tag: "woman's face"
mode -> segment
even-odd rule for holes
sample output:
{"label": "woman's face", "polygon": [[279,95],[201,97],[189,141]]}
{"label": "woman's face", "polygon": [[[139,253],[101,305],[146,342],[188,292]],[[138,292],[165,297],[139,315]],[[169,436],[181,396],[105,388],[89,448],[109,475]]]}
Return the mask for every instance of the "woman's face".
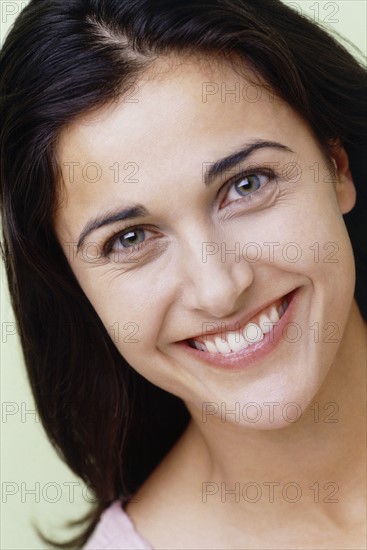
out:
{"label": "woman's face", "polygon": [[[266,403],[297,404],[303,411],[320,387],[336,357],[352,303],[355,277],[352,250],[341,215],[354,205],[354,188],[347,168],[339,159],[336,176],[332,178],[319,145],[302,117],[264,88],[256,87],[227,66],[211,66],[187,60],[178,65],[159,62],[123,100],[77,120],[62,132],[57,151],[63,174],[65,195],[55,218],[55,230],[78,281],[122,355],[134,369],[155,384],[182,398],[194,415],[209,410],[216,419],[225,411],[255,403],[252,414]],[[250,428],[280,427],[290,422],[281,415],[269,424],[269,414],[255,423],[244,422]],[[227,415],[226,420],[238,421],[237,415]],[[194,349],[193,339],[201,349]]]}

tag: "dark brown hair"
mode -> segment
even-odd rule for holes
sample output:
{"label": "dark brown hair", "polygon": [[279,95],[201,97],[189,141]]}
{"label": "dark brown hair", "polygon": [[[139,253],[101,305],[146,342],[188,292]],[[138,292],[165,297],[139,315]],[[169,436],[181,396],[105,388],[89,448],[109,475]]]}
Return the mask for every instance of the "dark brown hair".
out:
{"label": "dark brown hair", "polygon": [[326,31],[276,0],[31,0],[17,19],[1,50],[1,93],[0,108],[1,130],[1,209],[3,228],[3,257],[29,379],[38,410],[48,437],[64,461],[95,493],[97,504],[85,520],[88,524],[81,535],[58,547],[82,546],[93,531],[102,511],[117,497],[126,503],[185,429],[190,417],[182,401],[148,382],[132,369],[120,354],[76,280],[53,230],[52,219],[56,207],[57,183],[60,172],[55,153],[57,139],[62,129],[78,115],[106,104],[125,92],[157,57],[169,54],[202,54],[213,59],[238,57],[299,113],[307,119],[322,147],[326,148],[338,137],[348,153],[357,193],[357,204],[345,218],[355,255],[357,274],[355,296],[363,317],[367,320],[367,232],[365,227],[366,191],[366,73],[360,63]]}

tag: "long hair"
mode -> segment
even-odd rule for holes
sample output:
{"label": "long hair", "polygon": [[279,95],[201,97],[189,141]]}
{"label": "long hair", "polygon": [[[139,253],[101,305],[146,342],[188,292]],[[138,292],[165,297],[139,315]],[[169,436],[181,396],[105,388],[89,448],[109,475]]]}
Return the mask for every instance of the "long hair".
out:
{"label": "long hair", "polygon": [[363,317],[367,320],[367,232],[365,228],[365,210],[367,205],[365,152],[366,148],[366,73],[362,65],[326,31],[277,0],[69,0],[31,0],[18,17],[1,50],[0,151],[1,161],[0,196],[3,231],[2,252],[28,376],[39,414],[48,437],[60,456],[94,493],[97,503],[88,515],[75,523],[86,523],[80,535],[65,543],[47,542],[61,548],[82,546],[93,531],[103,510],[117,497],[126,503],[183,432],[189,421],[189,414],[182,401],[150,383],[133,370],[120,354],[78,283],[55,235],[52,221],[56,206],[60,169],[56,155],[57,139],[62,129],[77,116],[107,104],[125,94],[156,58],[168,54],[199,54],[214,59],[239,59],[309,122],[321,147],[327,150],[333,140],[340,139],[348,154],[357,191],[357,204],[344,218],[354,250],[357,271],[355,296]]}

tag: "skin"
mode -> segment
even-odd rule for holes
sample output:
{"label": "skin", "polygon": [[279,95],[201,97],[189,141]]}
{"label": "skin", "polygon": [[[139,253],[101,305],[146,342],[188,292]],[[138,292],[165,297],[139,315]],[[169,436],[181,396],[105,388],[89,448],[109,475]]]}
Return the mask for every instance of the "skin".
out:
{"label": "skin", "polygon": [[[167,60],[160,59],[138,82],[135,103],[120,101],[75,120],[60,135],[57,152],[63,175],[63,191],[55,218],[55,231],[80,284],[125,359],[148,380],[183,399],[193,418],[186,432],[126,508],[140,533],[156,548],[362,548],[365,540],[365,397],[366,327],[353,296],[355,276],[352,250],[342,216],[352,209],[356,199],[346,151],[336,144],[333,150],[333,170],[325,168],[325,156],[307,123],[287,104],[264,91],[257,102],[214,94],[203,101],[203,82],[225,82],[227,90],[250,83],[227,65],[203,63],[199,59]],[[300,289],[294,316],[302,335],[296,344],[283,338],[270,354],[247,370],[218,368],[188,355],[176,342],[201,334],[204,321],[230,324],[296,288]],[[203,184],[203,163],[215,162],[257,139],[278,142],[292,149],[292,153],[269,148],[260,149],[236,167],[235,171],[217,178],[209,188]],[[70,252],[88,221],[117,207],[121,209],[136,203],[146,206],[149,216],[115,223],[90,233],[78,255]],[[269,180],[247,200],[227,181],[251,165],[267,168],[276,162],[277,179]],[[95,254],[112,235],[133,226],[145,228],[146,247],[123,256],[121,240],[115,242],[115,254],[105,258]],[[218,253],[203,259],[203,243],[225,243],[228,251],[255,241],[264,252],[257,263]],[[262,498],[255,503],[229,495],[221,502],[221,482],[229,489],[253,480],[262,487]],[[261,406],[262,417],[255,423],[228,413],[222,422],[220,407],[232,410],[252,402]],[[301,486],[302,498],[294,504],[282,496],[282,486],[291,481]],[[122,169],[117,183],[111,166],[137,163],[136,183],[129,181]],[[281,251],[288,242],[296,242],[303,253],[297,262],[289,261]],[[93,183],[94,172],[83,178],[81,167],[93,161],[101,167],[101,179]],[[291,421],[282,412],[289,403],[296,403],[302,414]],[[203,408],[207,402],[218,404],[218,414],[208,414],[203,422]],[[291,161],[302,169],[299,180],[286,172]],[[265,482],[279,482],[272,503]],[[271,259],[264,242],[280,242]],[[335,328],[334,341],[328,342],[327,322]],[[327,502],[327,496],[336,488],[338,502]],[[272,419],[265,403],[277,403]],[[319,342],[310,327],[317,323],[320,328]],[[319,502],[310,486],[319,482]],[[320,259],[316,261],[313,243],[319,243]],[[80,163],[71,179],[70,162]],[[318,181],[315,175],[315,162],[320,169]],[[337,248],[322,248],[336,242]],[[131,339],[131,327],[138,330]],[[208,488],[219,492],[207,495]]]}

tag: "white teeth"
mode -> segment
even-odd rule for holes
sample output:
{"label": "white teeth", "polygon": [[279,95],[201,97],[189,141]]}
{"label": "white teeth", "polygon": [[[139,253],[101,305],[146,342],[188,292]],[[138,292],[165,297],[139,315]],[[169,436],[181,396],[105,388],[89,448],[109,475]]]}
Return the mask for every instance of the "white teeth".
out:
{"label": "white teeth", "polygon": [[243,330],[243,335],[246,341],[250,344],[256,343],[264,338],[264,335],[262,331],[259,326],[255,323],[249,323]]}
{"label": "white teeth", "polygon": [[277,310],[275,306],[272,306],[270,313],[270,321],[271,319],[272,323],[275,323],[279,321],[280,317]]}
{"label": "white teeth", "polygon": [[216,338],[215,336],[215,344],[219,353],[224,354],[230,353],[231,349],[230,346],[227,341],[223,340],[225,341],[222,340],[221,336],[217,336]]}
{"label": "white teeth", "polygon": [[273,325],[272,321],[264,314],[260,315],[259,324],[261,330],[263,333],[264,334],[268,333],[272,329]]}
{"label": "white teeth", "polygon": [[259,316],[258,323],[250,322],[242,330],[238,330],[234,332],[226,332],[225,335],[212,336],[214,340],[207,337],[205,343],[192,340],[193,344],[197,349],[211,353],[219,353],[225,355],[234,352],[234,353],[242,350],[253,344],[262,340],[266,334],[272,330],[274,326],[280,319],[288,307],[288,302],[286,297],[278,308],[274,305],[264,313]]}
{"label": "white teeth", "polygon": [[206,345],[200,342],[196,342],[198,341],[193,340],[193,342],[196,348],[202,351],[207,351],[206,347],[204,346]]}
{"label": "white teeth", "polygon": [[218,351],[215,343],[207,339],[205,343],[207,350],[210,353],[218,353]]}
{"label": "white teeth", "polygon": [[227,333],[227,340],[232,351],[232,352],[236,352],[246,348],[248,344],[242,334],[238,331],[236,332],[231,332]]}

